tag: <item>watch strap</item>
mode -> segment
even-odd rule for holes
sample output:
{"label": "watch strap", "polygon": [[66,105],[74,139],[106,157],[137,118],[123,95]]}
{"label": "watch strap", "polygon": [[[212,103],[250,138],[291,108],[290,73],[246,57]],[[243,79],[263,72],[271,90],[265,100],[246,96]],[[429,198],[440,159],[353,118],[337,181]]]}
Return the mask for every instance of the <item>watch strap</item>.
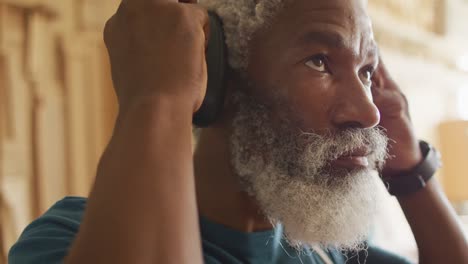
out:
{"label": "watch strap", "polygon": [[399,175],[390,177],[382,178],[390,194],[396,196],[402,196],[410,194],[418,191],[424,188],[426,184],[434,175],[437,169],[441,167],[440,156],[439,152],[428,143],[424,141],[420,141],[419,143],[421,150],[423,154],[423,161],[410,171],[404,172]]}

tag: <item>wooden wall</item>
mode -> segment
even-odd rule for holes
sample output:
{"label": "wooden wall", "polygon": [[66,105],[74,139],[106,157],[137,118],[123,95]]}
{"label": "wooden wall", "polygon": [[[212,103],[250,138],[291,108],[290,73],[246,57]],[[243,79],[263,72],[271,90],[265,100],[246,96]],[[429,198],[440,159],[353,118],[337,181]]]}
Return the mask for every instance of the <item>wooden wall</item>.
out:
{"label": "wooden wall", "polygon": [[27,223],[42,213],[56,201],[66,195],[75,195],[86,196],[93,179],[97,162],[112,130],[116,109],[106,52],[102,40],[102,29],[106,20],[117,7],[118,0],[0,0],[0,263],[5,260],[5,253]]}
{"label": "wooden wall", "polygon": [[441,152],[445,155],[442,155],[443,167],[444,174],[451,177],[444,177],[444,185],[447,196],[452,202],[461,203],[468,201],[468,165],[467,161],[468,155],[468,120],[458,120],[456,121],[449,121],[441,123],[438,130],[441,141]]}

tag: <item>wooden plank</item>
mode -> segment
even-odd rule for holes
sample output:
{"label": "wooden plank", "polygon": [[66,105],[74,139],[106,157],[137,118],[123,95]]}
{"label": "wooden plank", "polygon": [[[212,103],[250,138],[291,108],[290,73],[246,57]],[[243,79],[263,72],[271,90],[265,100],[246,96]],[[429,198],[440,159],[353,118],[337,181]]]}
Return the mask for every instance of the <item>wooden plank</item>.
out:
{"label": "wooden plank", "polygon": [[5,54],[0,53],[0,124],[0,128],[1,132],[0,142],[3,140],[10,140],[14,138],[14,129],[13,122],[14,118],[13,114],[11,97],[12,89],[11,85],[12,79],[11,70],[9,67],[8,59]]}
{"label": "wooden plank", "polygon": [[[0,51],[0,190],[3,188],[3,169],[4,165],[3,154],[3,143],[4,145],[6,130],[5,132],[6,122],[6,110],[5,108],[6,104],[5,83],[4,85],[6,75],[5,72],[6,68],[4,56]],[[0,263],[6,263],[6,243],[4,242],[5,238],[4,234],[5,224],[3,220],[4,217],[3,210],[4,207],[2,202],[3,198],[3,192],[0,191],[0,259]],[[0,4],[0,41],[1,43],[2,23],[2,7]]]}
{"label": "wooden plank", "polygon": [[32,166],[31,159],[31,143],[30,116],[29,88],[24,79],[22,45],[15,47],[9,46],[7,60],[8,75],[10,80],[10,95],[7,101],[12,104],[9,110],[14,118],[11,119],[11,125],[14,131],[13,136],[0,141],[0,149],[3,155],[0,168],[2,176],[1,183],[1,193],[3,197],[5,206],[8,205],[7,212],[4,211],[2,222],[6,224],[10,223],[5,230],[4,237],[6,237],[6,248],[10,247],[12,242],[16,239],[19,234],[20,229],[24,228],[26,222],[31,222],[31,210],[34,199],[31,199],[30,187]]}
{"label": "wooden plank", "polygon": [[3,10],[2,19],[3,26],[2,43],[2,52],[8,54],[11,49],[15,49],[22,48],[25,41],[25,34],[24,29],[26,28],[25,19],[25,13],[22,9],[9,6],[4,6]]}
{"label": "wooden plank", "polygon": [[29,79],[29,81],[34,82],[45,80],[50,80],[55,79],[57,73],[56,70],[56,57],[54,44],[55,44],[54,32],[50,30],[53,24],[53,20],[42,14],[37,12],[32,12],[28,18],[27,33],[26,54],[26,73]]}
{"label": "wooden plank", "polygon": [[47,14],[49,16],[55,16],[59,14],[59,9],[58,9],[56,4],[54,5],[51,1],[45,0],[0,0],[0,4],[7,5],[11,7],[19,8],[24,9],[34,9],[34,10],[42,12],[43,14]]}
{"label": "wooden plank", "polygon": [[54,31],[50,30],[55,20],[40,12],[30,12],[28,19],[27,56],[26,65],[27,69],[26,75],[30,84],[33,98],[33,143],[34,149],[33,156],[35,164],[35,172],[33,176],[33,187],[38,205],[38,210],[41,214],[56,201],[67,195],[68,187],[66,173],[65,129],[64,90],[60,86],[64,84],[59,81],[57,70],[58,55],[55,45]]}
{"label": "wooden plank", "polygon": [[[15,217],[11,202],[7,199],[6,192],[1,191],[0,194],[0,264],[4,263],[6,264],[7,254],[9,250],[11,244],[17,239],[18,235],[15,224]],[[2,190],[6,187],[3,186]]]}
{"label": "wooden plank", "polygon": [[6,241],[5,235],[6,225],[5,220],[7,216],[5,213],[6,209],[6,205],[4,201],[3,193],[1,191],[0,194],[0,263],[6,263],[6,257],[8,249],[6,247],[5,239]]}
{"label": "wooden plank", "polygon": [[467,175],[468,167],[468,121],[451,121],[442,123],[439,127],[439,133],[443,165],[442,170],[444,174],[443,183],[446,194],[451,201],[456,203],[468,200],[468,189],[467,191],[468,181]]}
{"label": "wooden plank", "polygon": [[41,75],[41,71],[44,67],[40,65],[42,59],[40,54],[44,52],[45,27],[42,15],[38,12],[31,12],[28,17],[28,20],[26,32],[27,36],[26,48],[24,77],[30,86],[30,95],[32,99],[31,124],[32,156],[33,172],[31,182],[31,190],[34,202],[33,209],[35,215],[41,214],[44,209],[42,205],[44,200],[42,186],[44,182],[42,178],[45,177],[43,159],[47,159],[46,153],[42,153],[41,143],[42,139],[41,122],[41,117],[43,102],[46,99],[42,97],[45,92],[40,89],[44,88],[39,84],[47,78]]}
{"label": "wooden plank", "polygon": [[0,0],[0,3],[3,4],[7,4],[13,6],[24,8],[33,8],[39,5],[44,1],[40,0]]}
{"label": "wooden plank", "polygon": [[89,126],[86,110],[86,101],[88,96],[85,88],[88,84],[86,82],[86,65],[84,61],[86,57],[83,50],[83,44],[80,38],[75,38],[65,39],[62,45],[65,52],[65,67],[66,72],[65,77],[66,94],[65,103],[66,107],[67,133],[67,147],[68,153],[67,157],[68,163],[69,190],[71,195],[87,196],[92,184],[89,177],[91,172],[94,174],[95,168],[91,170],[88,160],[89,151],[87,139]]}
{"label": "wooden plank", "polygon": [[[11,123],[7,121],[7,110],[8,112],[7,105],[7,97],[6,93],[7,79],[6,66],[5,57],[1,52],[0,55],[0,168],[3,168],[1,167],[2,157],[2,147],[1,149],[2,144],[5,140],[7,132],[6,133],[6,128],[7,128],[9,123]],[[0,169],[0,171],[0,181],[2,174]]]}
{"label": "wooden plank", "polygon": [[35,190],[37,198],[39,202],[39,212],[41,213],[48,209],[53,203],[67,195],[67,188],[66,175],[67,171],[66,164],[65,136],[65,115],[63,98],[58,89],[52,87],[58,84],[48,81],[42,81],[35,85],[44,87],[36,87],[35,91],[41,91],[41,93],[35,95],[33,114],[34,123],[33,134],[35,147],[33,155],[36,162],[37,169],[34,176],[35,180]]}
{"label": "wooden plank", "polygon": [[0,52],[4,52],[5,48],[5,36],[7,32],[6,13],[7,5],[3,3],[0,2]]}
{"label": "wooden plank", "polygon": [[4,3],[15,6],[22,7],[32,7],[37,6],[44,2],[43,0],[0,0],[0,3]]}

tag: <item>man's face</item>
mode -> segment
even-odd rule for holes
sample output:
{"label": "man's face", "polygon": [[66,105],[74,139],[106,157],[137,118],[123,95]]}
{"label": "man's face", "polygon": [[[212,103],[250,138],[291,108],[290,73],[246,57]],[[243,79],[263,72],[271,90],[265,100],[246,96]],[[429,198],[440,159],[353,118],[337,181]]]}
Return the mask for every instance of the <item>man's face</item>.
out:
{"label": "man's face", "polygon": [[344,1],[340,0],[293,0],[276,18],[268,28],[260,32],[253,39],[250,52],[248,72],[251,80],[259,90],[253,91],[264,96],[281,97],[293,112],[295,119],[305,131],[321,131],[326,129],[334,131],[351,126],[364,128],[376,126],[379,121],[379,113],[372,101],[370,77],[378,64],[378,55],[372,32],[370,21],[366,13],[363,1],[359,0]]}
{"label": "man's face", "polygon": [[314,244],[337,247],[356,248],[364,238],[371,224],[376,205],[376,185],[379,181],[372,171],[383,164],[386,154],[387,138],[375,127],[379,121],[379,113],[372,101],[370,78],[379,61],[370,23],[365,11],[364,3],[359,0],[294,0],[282,9],[269,26],[256,34],[252,41],[247,72],[246,89],[236,92],[234,99],[239,108],[234,118],[231,139],[232,164],[248,192],[254,197],[266,216],[274,222],[282,222],[287,237],[292,245]]}

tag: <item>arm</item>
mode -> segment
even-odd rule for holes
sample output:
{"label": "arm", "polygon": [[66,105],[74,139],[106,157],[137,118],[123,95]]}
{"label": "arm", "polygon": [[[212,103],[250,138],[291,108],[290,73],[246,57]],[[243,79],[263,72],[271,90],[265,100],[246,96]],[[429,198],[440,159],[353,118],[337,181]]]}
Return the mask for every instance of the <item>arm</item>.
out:
{"label": "arm", "polygon": [[111,60],[113,79],[120,106],[118,118],[112,138],[100,161],[96,179],[80,229],[66,259],[66,264],[91,263],[202,263],[202,254],[198,223],[191,146],[191,135],[192,113],[200,107],[206,85],[206,68],[204,54],[205,37],[203,29],[208,21],[205,12],[191,4],[183,4],[168,0],[149,1],[139,0],[122,4],[117,13],[106,25],[105,39]]}
{"label": "arm", "polygon": [[[418,246],[420,263],[428,264],[433,263],[468,263],[468,244],[455,213],[436,180],[431,178],[424,189],[406,196],[398,197],[400,205],[410,225]],[[382,172],[383,177],[391,177],[410,170],[418,165],[423,159],[419,144],[413,128],[408,108],[408,102],[396,83],[391,79],[383,63],[381,62],[373,78],[373,91],[374,101],[381,113],[381,120],[380,124],[385,130],[391,142],[389,148],[390,159],[388,159]]]}
{"label": "arm", "polygon": [[99,164],[96,181],[89,199],[87,210],[75,242],[67,258],[67,264],[78,263],[201,263],[201,250],[199,234],[191,151],[191,109],[177,109],[171,101],[161,101],[136,106],[122,117],[111,141]]}

